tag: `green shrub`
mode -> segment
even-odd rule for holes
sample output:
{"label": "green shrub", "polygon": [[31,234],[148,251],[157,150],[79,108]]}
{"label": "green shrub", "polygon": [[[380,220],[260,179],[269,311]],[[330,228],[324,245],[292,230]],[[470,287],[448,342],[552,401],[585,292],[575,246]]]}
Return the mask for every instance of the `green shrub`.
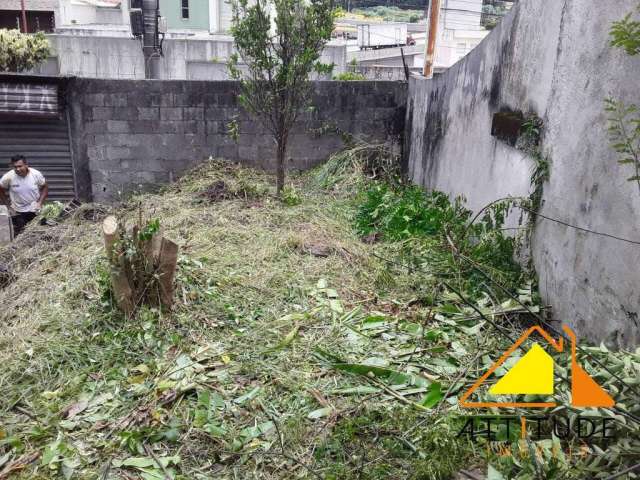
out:
{"label": "green shrub", "polygon": [[292,206],[298,205],[302,202],[302,198],[300,194],[297,190],[293,185],[286,185],[283,190],[281,196],[281,200],[285,205]]}
{"label": "green shrub", "polygon": [[[625,165],[630,165],[633,171],[627,181],[635,182],[640,190],[640,109],[638,104],[628,104],[613,98],[606,98],[604,107],[608,117],[608,129],[611,146],[618,154],[618,163]],[[610,33],[612,46],[623,49],[628,55],[635,56],[640,54],[640,20],[632,19],[631,12],[621,20],[613,23]]]}
{"label": "green shrub", "polygon": [[49,43],[42,31],[35,34],[24,34],[16,30],[12,30],[0,29],[0,71],[5,72],[20,72],[32,69],[36,67],[45,61],[51,53]]}
{"label": "green shrub", "polygon": [[379,18],[387,22],[405,22],[416,23],[422,18],[424,14],[422,10],[414,9],[404,9],[394,6],[380,6],[355,8],[351,11],[355,14],[363,15],[367,18]]}
{"label": "green shrub", "polygon": [[613,23],[610,33],[612,46],[622,48],[628,54],[633,56],[640,53],[640,20],[633,19],[631,13],[629,13],[621,20]]}
{"label": "green shrub", "polygon": [[334,80],[341,81],[359,81],[366,80],[366,78],[363,74],[355,72],[345,72],[337,75],[333,77]]}
{"label": "green shrub", "polygon": [[464,206],[464,201],[461,197],[451,201],[445,193],[436,191],[425,193],[421,187],[414,185],[403,185],[392,187],[385,183],[377,183],[361,193],[355,221],[355,229],[364,237],[378,232],[385,241],[401,242],[400,253],[402,263],[420,270],[442,273],[446,276],[458,276],[462,268],[467,273],[459,286],[472,294],[479,294],[486,279],[478,268],[509,289],[514,291],[522,281],[522,269],[515,259],[518,244],[516,238],[504,234],[502,228],[507,214],[513,205],[512,201],[500,202],[487,209],[483,215],[472,219],[472,212]]}
{"label": "green shrub", "polygon": [[426,194],[421,187],[414,185],[403,186],[395,189],[384,183],[374,185],[365,192],[356,217],[356,228],[359,234],[366,235],[376,232],[381,233],[387,240],[400,240],[415,236],[434,235],[442,231],[445,224],[455,223],[462,224],[469,218],[471,212],[462,207],[461,200],[457,199],[452,203],[444,193],[436,191]]}

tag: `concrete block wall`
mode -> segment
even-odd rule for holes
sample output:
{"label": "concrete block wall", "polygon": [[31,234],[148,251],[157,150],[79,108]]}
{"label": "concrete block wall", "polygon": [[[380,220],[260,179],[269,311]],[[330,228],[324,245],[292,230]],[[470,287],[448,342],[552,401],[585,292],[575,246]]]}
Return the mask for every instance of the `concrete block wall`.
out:
{"label": "concrete block wall", "polygon": [[[269,170],[275,169],[275,147],[272,137],[260,122],[246,113],[237,102],[238,83],[230,81],[140,81],[75,78],[67,86],[76,177],[83,190],[79,195],[99,201],[111,200],[126,192],[153,184],[166,183],[208,157],[222,158]],[[290,137],[288,168],[304,170],[315,166],[343,146],[341,136],[334,132],[318,133],[327,127],[337,127],[342,131],[377,142],[397,138],[403,133],[406,98],[406,84],[397,82],[315,82],[313,92],[314,110],[301,113]],[[228,133],[228,126],[234,120],[239,125],[237,143]]]}
{"label": "concrete block wall", "polygon": [[0,246],[6,245],[11,242],[12,238],[12,231],[11,218],[8,211],[7,207],[3,205],[0,205]]}
{"label": "concrete block wall", "polygon": [[[626,180],[632,173],[627,165],[620,165],[607,137],[607,119],[603,101],[609,95],[628,103],[639,103],[640,60],[610,46],[609,33],[612,23],[637,8],[637,0],[619,0],[612,5],[588,0],[521,0],[483,42],[460,62],[432,80],[411,79],[407,109],[407,168],[414,181],[428,188],[466,196],[469,206],[476,211],[497,198],[529,195],[534,159],[491,135],[493,115],[503,110],[537,114],[544,122],[541,150],[550,159],[550,180],[544,186],[542,214],[576,226],[640,241],[640,196],[636,185]],[[540,290],[545,302],[553,306],[553,317],[572,326],[582,336],[617,347],[640,344],[640,249],[637,245],[582,231],[538,217],[531,251],[539,277]]]}

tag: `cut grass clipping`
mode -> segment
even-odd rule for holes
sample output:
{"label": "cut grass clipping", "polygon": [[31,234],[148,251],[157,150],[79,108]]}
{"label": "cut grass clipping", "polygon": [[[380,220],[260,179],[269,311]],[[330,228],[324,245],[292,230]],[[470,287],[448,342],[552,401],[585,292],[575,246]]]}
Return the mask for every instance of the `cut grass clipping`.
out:
{"label": "cut grass clipping", "polygon": [[[17,244],[0,251],[0,259],[14,277],[0,292],[0,356],[3,366],[0,376],[0,478],[31,479],[285,479],[298,478],[371,479],[394,478],[442,480],[470,468],[492,469],[493,478],[601,478],[630,464],[638,455],[638,428],[626,417],[616,413],[617,437],[606,446],[562,442],[564,454],[552,462],[553,444],[539,443],[540,457],[513,456],[512,460],[455,436],[461,425],[457,398],[508,344],[458,296],[443,286],[441,279],[465,292],[484,315],[515,333],[532,312],[544,311],[526,274],[515,291],[520,302],[486,290],[462,262],[461,253],[510,280],[517,278],[499,262],[488,261],[473,249],[484,241],[475,231],[476,241],[462,234],[456,208],[443,203],[446,228],[393,237],[383,225],[392,224],[383,210],[375,227],[382,237],[374,243],[363,243],[355,227],[369,189],[378,187],[364,176],[357,183],[360,194],[335,182],[322,190],[316,173],[292,178],[295,201],[284,202],[274,197],[266,174],[220,162],[210,162],[158,194],[136,196],[113,212],[90,205],[54,226],[30,225]],[[133,222],[141,209],[150,218],[159,218],[164,235],[180,245],[174,309],[170,313],[143,307],[133,318],[125,319],[114,306],[100,230],[101,211]],[[640,416],[635,396],[586,358],[582,364],[617,399],[622,410]],[[639,353],[611,353],[600,347],[589,350],[624,378],[638,379]],[[400,197],[384,199],[388,206],[419,195],[396,192]],[[413,242],[421,246],[414,257],[406,246]],[[344,179],[355,179],[360,173],[342,170]]]}

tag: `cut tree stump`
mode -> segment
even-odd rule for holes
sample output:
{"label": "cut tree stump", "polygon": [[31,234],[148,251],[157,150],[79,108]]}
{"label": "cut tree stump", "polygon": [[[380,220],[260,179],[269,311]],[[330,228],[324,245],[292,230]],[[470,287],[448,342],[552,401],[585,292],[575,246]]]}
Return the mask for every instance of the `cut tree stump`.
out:
{"label": "cut tree stump", "polygon": [[156,232],[151,238],[138,238],[143,225],[135,225],[131,230],[131,240],[126,240],[127,246],[131,241],[135,245],[133,259],[128,257],[121,251],[123,247],[118,245],[121,235],[128,235],[123,229],[115,216],[109,216],[103,222],[103,233],[105,249],[111,268],[111,280],[113,292],[118,306],[126,315],[130,315],[143,304],[151,306],[160,306],[168,311],[172,308],[174,299],[174,284],[178,253],[178,245],[170,240],[163,237],[161,231]]}
{"label": "cut tree stump", "polygon": [[161,305],[167,309],[171,309],[173,305],[174,295],[174,281],[178,255],[178,245],[171,241],[163,237],[161,243],[158,266],[160,290],[160,297]]}
{"label": "cut tree stump", "polygon": [[113,248],[118,239],[118,222],[115,216],[109,216],[104,219],[103,224],[103,235],[106,253],[111,262],[113,255]]}
{"label": "cut tree stump", "polygon": [[119,225],[115,216],[108,216],[103,222],[103,235],[105,248],[111,267],[111,283],[116,302],[119,308],[127,315],[131,315],[135,309],[135,302],[132,288],[127,277],[122,259],[117,256],[114,251],[114,247],[119,238]]}

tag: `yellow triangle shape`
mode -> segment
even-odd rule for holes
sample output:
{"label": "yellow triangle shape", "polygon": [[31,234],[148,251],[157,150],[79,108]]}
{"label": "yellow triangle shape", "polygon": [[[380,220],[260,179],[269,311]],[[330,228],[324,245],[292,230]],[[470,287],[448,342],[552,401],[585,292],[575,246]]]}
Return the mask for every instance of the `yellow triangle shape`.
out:
{"label": "yellow triangle shape", "polygon": [[495,384],[489,389],[489,393],[497,395],[512,394],[553,394],[554,390],[554,365],[552,357],[536,342],[527,353]]}

